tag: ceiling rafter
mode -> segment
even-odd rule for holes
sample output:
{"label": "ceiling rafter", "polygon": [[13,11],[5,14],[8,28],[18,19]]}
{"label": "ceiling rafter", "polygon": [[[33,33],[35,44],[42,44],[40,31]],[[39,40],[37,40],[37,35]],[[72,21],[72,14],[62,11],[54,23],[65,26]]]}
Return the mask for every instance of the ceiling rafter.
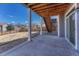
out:
{"label": "ceiling rafter", "polygon": [[[49,16],[57,15],[60,14],[64,14],[64,11],[54,11],[54,13],[52,12],[53,13],[49,13]],[[37,13],[44,17],[47,16],[48,16],[48,13],[42,12],[44,13]]]}
{"label": "ceiling rafter", "polygon": [[[66,9],[68,6],[69,5],[64,5],[64,6],[53,8],[48,9],[48,10],[49,11],[54,10],[58,10],[64,8],[62,9]],[[40,12],[41,13],[42,12],[46,12],[47,10],[43,10],[39,11],[35,11],[39,13]]]}
{"label": "ceiling rafter", "polygon": [[39,8],[34,9],[32,10],[38,11],[45,10],[51,8],[53,8],[57,6],[64,5],[62,4],[58,4],[60,3],[56,4],[53,4],[49,5]]}
{"label": "ceiling rafter", "polygon": [[27,6],[31,8],[32,6],[39,5],[39,2],[38,4],[36,3],[30,3],[26,5],[29,5]]}
{"label": "ceiling rafter", "polygon": [[[48,10],[58,9],[62,8],[66,7],[65,8],[69,6],[69,5],[64,4],[64,5],[51,8],[48,8]],[[38,11],[34,10],[37,12],[39,12],[48,11],[45,9],[41,10],[36,10]]]}
{"label": "ceiling rafter", "polygon": [[26,4],[29,6],[33,5],[35,3],[28,3],[30,4]]}
{"label": "ceiling rafter", "polygon": [[[48,12],[48,13],[52,15],[53,14],[57,14],[61,13],[59,14],[65,13],[65,12],[68,7],[69,6],[64,6],[60,8],[52,8],[54,9],[51,8]],[[43,12],[36,12],[39,14],[46,14],[47,12],[45,11]]]}
{"label": "ceiling rafter", "polygon": [[44,6],[47,6],[47,3],[41,3],[43,4],[39,4],[35,6],[30,7],[33,9],[40,8]]}
{"label": "ceiling rafter", "polygon": [[37,13],[41,15],[41,14],[45,14],[45,15],[49,13],[52,17],[52,14],[59,14],[60,13],[61,14],[65,12],[66,10],[66,8],[60,8],[62,9],[57,9],[51,10],[47,13],[48,12]]}

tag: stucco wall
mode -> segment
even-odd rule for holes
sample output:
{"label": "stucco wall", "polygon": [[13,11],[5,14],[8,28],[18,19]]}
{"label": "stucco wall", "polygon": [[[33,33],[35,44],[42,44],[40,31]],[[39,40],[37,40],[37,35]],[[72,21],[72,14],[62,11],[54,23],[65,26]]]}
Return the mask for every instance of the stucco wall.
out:
{"label": "stucco wall", "polygon": [[3,25],[3,32],[7,31],[6,26],[7,28],[7,25]]}
{"label": "stucco wall", "polygon": [[64,20],[64,16],[60,16],[59,25],[60,23],[59,27],[60,25],[60,31],[59,34],[60,32],[60,37],[65,37],[65,25]]}
{"label": "stucco wall", "polygon": [[[6,27],[8,26],[6,25],[2,25],[2,31],[5,32],[7,31]],[[0,27],[0,33],[1,31],[1,25]]]}

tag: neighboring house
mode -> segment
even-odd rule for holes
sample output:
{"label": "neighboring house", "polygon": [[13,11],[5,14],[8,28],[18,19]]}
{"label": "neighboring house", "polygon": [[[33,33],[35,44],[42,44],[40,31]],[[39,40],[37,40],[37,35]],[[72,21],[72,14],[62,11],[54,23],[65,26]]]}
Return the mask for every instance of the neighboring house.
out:
{"label": "neighboring house", "polygon": [[5,23],[0,23],[0,32],[6,32],[7,31],[6,27],[9,26]]}
{"label": "neighboring house", "polygon": [[42,24],[42,29],[43,31],[47,31],[45,23]]}
{"label": "neighboring house", "polygon": [[32,28],[31,26],[32,30],[33,31],[37,31],[38,29],[38,25],[36,24],[32,24]]}
{"label": "neighboring house", "polygon": [[14,29],[17,33],[20,29],[20,27],[16,26],[13,27],[16,29]]}
{"label": "neighboring house", "polygon": [[24,24],[16,24],[18,25],[14,25],[15,30],[14,28],[14,30],[18,32],[21,31],[27,31],[28,27]]}

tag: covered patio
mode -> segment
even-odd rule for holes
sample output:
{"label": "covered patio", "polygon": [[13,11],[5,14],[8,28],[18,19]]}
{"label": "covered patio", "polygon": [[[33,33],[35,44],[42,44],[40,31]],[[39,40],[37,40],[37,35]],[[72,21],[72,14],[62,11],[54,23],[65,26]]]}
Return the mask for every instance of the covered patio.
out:
{"label": "covered patio", "polygon": [[[32,24],[32,11],[33,11],[39,15],[40,17],[40,23],[41,21],[40,26],[40,34],[41,36],[43,31],[42,30],[43,20],[44,22],[48,33],[53,33],[51,32],[57,31],[57,36],[60,37],[65,37],[65,28],[66,30],[65,26],[65,22],[64,24],[65,20],[65,14],[67,11],[73,4],[65,3],[26,3],[28,4],[23,4],[28,7],[28,22],[29,26],[28,27],[28,33],[29,33],[28,37],[29,35],[28,40],[29,42],[31,40],[32,30],[31,28]],[[56,31],[54,24],[54,23],[51,18],[53,16],[57,16],[56,20],[57,24],[56,23],[57,27],[56,25],[57,29]]]}
{"label": "covered patio", "polygon": [[[13,55],[17,56],[15,55],[20,56],[68,56],[77,55],[75,56],[79,55],[78,47],[79,45],[77,44],[79,44],[78,40],[77,23],[77,4],[61,3],[47,3],[49,4],[45,3],[28,3],[23,5],[28,7],[28,26],[29,24],[28,29],[28,40],[19,45],[18,45],[11,49],[5,52],[0,54],[0,55],[4,55],[8,56],[6,55],[15,56]],[[32,28],[31,30],[32,22],[32,11],[36,12],[40,17],[41,24],[40,25],[40,35],[36,36],[37,37],[32,38]],[[51,19],[51,16],[57,16],[57,35],[53,35],[53,33],[55,30],[54,24]],[[73,15],[74,13],[74,20],[76,21],[72,22],[73,25],[74,23],[74,26],[68,27],[66,27],[71,25],[71,24],[70,22],[70,25],[67,25],[67,21],[70,16]],[[44,33],[42,30],[42,21],[44,21],[47,31],[47,33]],[[67,30],[70,30],[71,32],[70,34]],[[71,27],[75,27],[75,30],[74,28]],[[68,28],[72,28],[73,29],[70,29]],[[73,36],[71,35],[72,33],[73,35]],[[68,35],[70,36],[67,36]]]}

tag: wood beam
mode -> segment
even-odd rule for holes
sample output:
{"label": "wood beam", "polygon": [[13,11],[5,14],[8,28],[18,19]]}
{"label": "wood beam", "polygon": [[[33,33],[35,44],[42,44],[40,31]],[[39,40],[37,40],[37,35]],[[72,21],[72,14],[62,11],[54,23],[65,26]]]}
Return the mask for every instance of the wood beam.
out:
{"label": "wood beam", "polygon": [[52,32],[52,23],[50,19],[50,17],[44,17],[44,21],[48,32]]}
{"label": "wood beam", "polygon": [[42,3],[44,4],[39,4],[31,7],[33,10],[39,8],[46,6],[47,6],[47,3]]}
{"label": "wood beam", "polygon": [[31,7],[36,6],[34,5],[39,5],[39,3],[30,3],[26,5],[32,9]]}
{"label": "wood beam", "polygon": [[[49,16],[55,15],[62,14],[66,13],[64,12],[71,6],[65,5],[64,6],[56,8],[52,8],[48,10],[48,13],[51,15]],[[47,11],[42,11],[44,12],[36,12],[42,16],[47,16]]]}
{"label": "wood beam", "polygon": [[26,5],[31,6],[35,3],[29,3]]}
{"label": "wood beam", "polygon": [[52,11],[52,9],[50,12],[46,13],[47,12],[37,13],[44,17],[47,16],[48,16],[49,13],[49,17],[50,16],[61,14],[64,14],[65,12],[65,10],[61,10],[57,11],[56,10]]}
{"label": "wood beam", "polygon": [[[55,10],[64,9],[65,8],[66,9],[70,6],[68,5],[61,5],[63,6],[52,7],[54,8],[49,8],[48,11],[53,10],[51,11]],[[39,11],[35,11],[38,12],[44,12],[48,10],[37,10]]]}
{"label": "wood beam", "polygon": [[39,8],[34,9],[32,10],[38,11],[45,10],[51,8],[58,6],[64,5],[61,3],[59,4],[58,2],[57,4],[53,4],[49,5]]}

